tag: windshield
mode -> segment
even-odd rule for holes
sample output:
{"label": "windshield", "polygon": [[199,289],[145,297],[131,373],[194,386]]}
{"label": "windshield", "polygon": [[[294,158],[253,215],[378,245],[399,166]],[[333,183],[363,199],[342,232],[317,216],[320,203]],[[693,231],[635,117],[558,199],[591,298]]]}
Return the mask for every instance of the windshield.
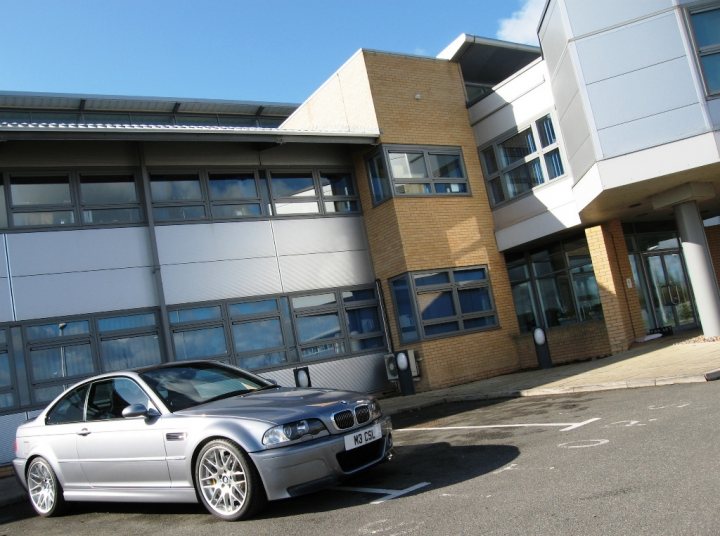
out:
{"label": "windshield", "polygon": [[274,386],[270,382],[240,370],[213,363],[193,363],[167,367],[163,367],[144,371],[139,374],[162,400],[169,409],[174,412],[216,400],[233,396],[246,394],[259,389]]}

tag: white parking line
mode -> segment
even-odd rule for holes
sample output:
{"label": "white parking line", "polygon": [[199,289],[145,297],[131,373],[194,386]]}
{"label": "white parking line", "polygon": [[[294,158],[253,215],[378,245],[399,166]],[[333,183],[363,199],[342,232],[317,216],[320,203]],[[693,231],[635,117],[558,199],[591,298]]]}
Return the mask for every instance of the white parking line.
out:
{"label": "white parking line", "polygon": [[422,482],[418,484],[402,490],[397,490],[374,488],[350,487],[338,487],[332,488],[338,490],[364,493],[379,494],[385,496],[370,503],[376,505],[412,492],[416,490],[430,485],[430,482]]}
{"label": "white parking line", "polygon": [[458,426],[436,427],[418,427],[395,429],[394,432],[429,431],[473,430],[491,429],[514,428],[541,427],[560,427],[562,431],[571,431],[596,421],[600,420],[600,418],[592,418],[585,421],[576,423],[540,423],[518,424],[481,425],[473,426]]}

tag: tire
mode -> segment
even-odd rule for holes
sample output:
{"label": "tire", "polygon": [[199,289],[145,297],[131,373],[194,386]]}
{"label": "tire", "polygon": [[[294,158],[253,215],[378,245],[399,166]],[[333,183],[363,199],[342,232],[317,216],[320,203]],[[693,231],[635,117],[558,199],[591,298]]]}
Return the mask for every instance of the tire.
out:
{"label": "tire", "polygon": [[66,506],[62,488],[50,464],[43,457],[33,458],[27,469],[26,478],[29,498],[32,505],[37,514],[43,517],[52,517],[62,514]]}
{"label": "tire", "polygon": [[248,457],[237,445],[230,441],[219,439],[208,442],[200,451],[194,468],[196,491],[202,503],[210,513],[225,521],[234,521],[248,518],[266,503],[265,492],[259,474]]}

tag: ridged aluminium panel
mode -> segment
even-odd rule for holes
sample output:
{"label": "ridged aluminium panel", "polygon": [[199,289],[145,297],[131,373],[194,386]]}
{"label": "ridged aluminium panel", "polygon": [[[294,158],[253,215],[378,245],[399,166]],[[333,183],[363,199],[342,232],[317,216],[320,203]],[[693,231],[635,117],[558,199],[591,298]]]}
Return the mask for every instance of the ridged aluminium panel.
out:
{"label": "ridged aluminium panel", "polygon": [[244,222],[159,226],[156,230],[160,263],[164,265],[274,257],[275,253],[271,224],[267,221],[250,221]]}
{"label": "ridged aluminium panel", "polygon": [[282,256],[315,253],[338,252],[367,250],[368,246],[362,217],[338,217],[336,218],[325,218],[273,221],[273,227],[278,254]]}
{"label": "ridged aluminium panel", "polygon": [[147,229],[143,227],[130,227],[126,228],[73,230],[53,232],[20,233],[7,236],[10,266],[13,277],[46,274],[58,274],[98,270],[149,267],[151,263]]}
{"label": "ridged aluminium panel", "polygon": [[375,278],[368,251],[349,251],[347,252],[325,253],[285,256],[279,258],[284,292],[292,292],[324,288],[371,284]]}
{"label": "ridged aluminium panel", "polygon": [[589,2],[585,0],[565,0],[569,19],[575,37],[579,37],[585,34],[609,28],[622,23],[636,20],[672,7],[674,2],[670,0],[649,0],[637,1],[617,0],[605,0],[601,2]]}
{"label": "ridged aluminium panel", "polygon": [[0,465],[11,463],[14,457],[14,444],[15,434],[18,426],[24,423],[28,417],[26,413],[15,414],[0,416]]}
{"label": "ridged aluminium panel", "polygon": [[166,302],[170,304],[175,304],[260,295],[282,293],[277,259],[274,257],[164,265],[162,271]]}
{"label": "ridged aluminium panel", "polygon": [[392,386],[387,379],[383,355],[382,353],[318,363],[300,363],[290,368],[261,373],[262,376],[277,381],[280,386],[295,387],[293,369],[297,367],[309,367],[312,388],[330,388],[354,391],[365,393],[377,393],[390,390]]}
{"label": "ridged aluminium panel", "polygon": [[154,280],[151,267],[134,267],[118,269],[107,269],[91,271],[19,276],[13,278],[13,288],[18,321],[29,319],[156,306]]}

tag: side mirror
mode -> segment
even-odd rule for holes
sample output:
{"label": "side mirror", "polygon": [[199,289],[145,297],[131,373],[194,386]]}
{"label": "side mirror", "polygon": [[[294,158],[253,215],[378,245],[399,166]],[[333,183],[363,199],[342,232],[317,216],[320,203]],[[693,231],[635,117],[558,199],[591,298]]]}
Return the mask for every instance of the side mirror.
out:
{"label": "side mirror", "polygon": [[134,418],[138,417],[153,418],[159,417],[160,413],[156,409],[152,408],[148,408],[143,404],[133,404],[128,406],[122,410],[122,414],[123,418]]}

